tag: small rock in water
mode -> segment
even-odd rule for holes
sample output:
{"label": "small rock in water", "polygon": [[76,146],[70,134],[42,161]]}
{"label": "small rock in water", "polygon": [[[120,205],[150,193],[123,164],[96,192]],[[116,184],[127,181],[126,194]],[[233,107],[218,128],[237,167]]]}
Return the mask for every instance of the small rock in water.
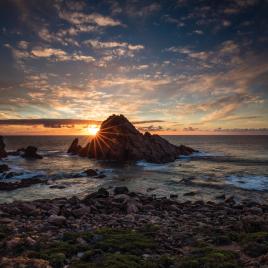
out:
{"label": "small rock in water", "polygon": [[173,199],[178,198],[178,195],[176,194],[170,194],[170,198]]}
{"label": "small rock in water", "polygon": [[129,192],[128,188],[124,186],[119,186],[121,187],[115,187],[114,190],[114,195],[123,194],[127,194]]}
{"label": "small rock in water", "polygon": [[150,187],[146,189],[146,192],[150,192],[155,190],[157,188]]}
{"label": "small rock in water", "polygon": [[88,169],[83,172],[86,173],[86,175],[91,177],[96,176],[98,175],[97,171],[93,169]]}
{"label": "small rock in water", "polygon": [[188,192],[183,195],[185,196],[193,196],[197,194],[196,192],[192,191],[190,192]]}
{"label": "small rock in water", "polygon": [[216,199],[225,199],[226,197],[226,195],[224,194],[220,194],[222,195],[218,195],[217,194]]}
{"label": "small rock in water", "polygon": [[63,189],[67,187],[63,185],[53,185],[48,188],[55,189]]}
{"label": "small rock in water", "polygon": [[9,169],[8,165],[4,164],[1,164],[0,167],[0,173],[2,173],[8,171]]}
{"label": "small rock in water", "polygon": [[5,144],[3,138],[3,136],[0,136],[0,159],[3,158],[7,157],[7,152],[5,150]]}
{"label": "small rock in water", "polygon": [[22,156],[23,158],[30,159],[42,159],[43,157],[41,155],[37,154],[37,147],[33,146],[29,146],[24,150],[24,154]]}

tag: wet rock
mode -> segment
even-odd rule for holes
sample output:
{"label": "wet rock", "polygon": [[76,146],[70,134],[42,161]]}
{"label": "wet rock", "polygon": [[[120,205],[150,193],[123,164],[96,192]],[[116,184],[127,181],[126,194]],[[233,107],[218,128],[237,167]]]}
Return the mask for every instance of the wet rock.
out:
{"label": "wet rock", "polygon": [[28,146],[24,151],[24,153],[22,155],[23,158],[30,159],[42,159],[43,157],[41,155],[37,154],[37,147],[33,146]]}
{"label": "wet rock", "polygon": [[9,169],[8,165],[4,164],[1,164],[0,167],[0,173],[2,173],[8,171],[9,171]]}
{"label": "wet rock", "polygon": [[81,145],[80,147],[78,138],[75,138],[69,148],[67,152],[67,153],[76,155],[79,154],[79,153],[81,149]]}
{"label": "wet rock", "polygon": [[109,193],[105,188],[101,188],[96,192],[92,193],[85,197],[84,201],[86,202],[91,199],[98,198],[104,198],[109,197]]}
{"label": "wet rock", "polygon": [[114,191],[114,195],[123,194],[127,194],[129,191],[127,187],[123,186],[118,186],[120,187],[115,187],[113,193]]}
{"label": "wet rock", "polygon": [[178,195],[176,194],[170,194],[170,198],[173,199],[179,198],[178,197]]}
{"label": "wet rock", "polygon": [[144,134],[140,133],[128,120],[127,118],[122,115],[112,115],[102,123],[98,133],[85,148],[79,147],[77,137],[72,143],[68,151],[69,153],[76,154],[80,154],[83,150],[83,156],[87,155],[88,157],[97,159],[121,161],[130,161],[145,160],[149,162],[164,163],[174,161],[181,155],[188,155],[196,151],[193,149],[184,145],[176,146],[168,142],[168,141],[157,135],[152,135],[147,132]]}
{"label": "wet rock", "polygon": [[11,250],[15,249],[18,245],[22,243],[22,239],[19,237],[16,237],[12,238],[13,239],[7,241],[6,243],[6,247],[10,250]]}
{"label": "wet rock", "polygon": [[46,180],[45,180],[34,178],[30,179],[27,179],[19,181],[13,182],[5,182],[1,181],[0,184],[0,191],[11,191],[20,188],[28,187],[35,184],[46,183]]}
{"label": "wet rock", "polygon": [[183,195],[185,196],[193,196],[197,194],[196,192],[192,191],[190,192],[188,192]]}
{"label": "wet rock", "polygon": [[48,221],[49,223],[54,225],[61,226],[65,224],[66,222],[66,218],[64,216],[52,215],[48,217]]}
{"label": "wet rock", "polygon": [[64,189],[67,187],[63,185],[52,185],[48,188],[55,189]]}
{"label": "wet rock", "polygon": [[3,158],[7,157],[7,152],[5,150],[5,145],[3,136],[0,136],[0,159]]}
{"label": "wet rock", "polygon": [[96,176],[98,175],[97,171],[93,169],[88,169],[83,172],[86,174],[86,175],[91,177]]}
{"label": "wet rock", "polygon": [[72,210],[72,214],[76,217],[81,217],[83,216],[91,213],[91,211],[90,207],[84,207],[80,208]]}

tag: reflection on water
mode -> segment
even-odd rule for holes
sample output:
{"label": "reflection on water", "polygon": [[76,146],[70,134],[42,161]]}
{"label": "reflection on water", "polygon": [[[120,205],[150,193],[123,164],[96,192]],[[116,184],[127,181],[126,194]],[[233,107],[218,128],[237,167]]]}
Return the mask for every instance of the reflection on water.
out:
{"label": "reflection on water", "polygon": [[[241,192],[245,195],[255,196],[261,192],[261,197],[266,198],[268,187],[268,139],[264,136],[168,136],[165,137],[175,144],[185,144],[201,151],[191,157],[183,157],[172,163],[161,165],[147,163],[142,161],[133,164],[123,164],[95,161],[66,154],[67,149],[74,137],[67,136],[61,137],[31,137],[7,137],[5,141],[9,150],[20,148],[31,144],[37,146],[44,158],[37,161],[29,161],[19,157],[10,157],[5,161],[18,175],[17,179],[27,179],[38,175],[46,178],[53,179],[52,184],[60,185],[62,189],[53,188],[49,185],[38,185],[10,192],[0,192],[0,202],[7,202],[17,199],[23,199],[50,198],[75,195],[82,196],[87,193],[93,191],[98,187],[103,186],[108,187],[120,185],[126,185],[132,190],[153,194],[164,195],[175,193],[184,199],[213,199],[217,193],[236,193]],[[77,179],[77,174],[88,168],[103,170],[107,177],[103,179],[96,179],[81,177]],[[88,141],[88,137],[81,137],[81,141],[84,145]],[[184,196],[184,194],[191,191],[196,192],[190,196]]]}

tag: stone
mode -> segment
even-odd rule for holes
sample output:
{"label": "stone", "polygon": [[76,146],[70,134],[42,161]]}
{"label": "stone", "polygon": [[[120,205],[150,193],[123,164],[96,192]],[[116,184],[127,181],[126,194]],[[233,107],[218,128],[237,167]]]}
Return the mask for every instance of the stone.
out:
{"label": "stone", "polygon": [[13,182],[5,182],[1,181],[0,184],[0,191],[11,191],[20,188],[28,187],[35,184],[45,183],[47,181],[45,180],[36,178],[32,178],[30,179],[24,180]]}
{"label": "stone", "polygon": [[52,214],[54,215],[50,215],[48,218],[48,221],[49,223],[54,225],[61,226],[65,224],[66,222],[66,218],[64,216],[60,216],[56,215]]}
{"label": "stone", "polygon": [[7,241],[6,244],[7,248],[11,250],[15,248],[20,244],[21,244],[22,240],[20,237],[16,237],[12,238],[13,239]]}
{"label": "stone", "polygon": [[81,150],[81,146],[78,144],[79,142],[78,138],[75,138],[69,148],[67,152],[67,153],[76,155],[79,154],[80,150]]}
{"label": "stone", "polygon": [[109,193],[105,188],[101,188],[96,192],[94,192],[85,197],[84,200],[85,201],[87,202],[88,200],[96,198],[105,198],[109,197]]}
{"label": "stone", "polygon": [[37,154],[37,147],[33,146],[28,146],[24,151],[24,153],[22,155],[23,158],[30,159],[42,159],[43,157],[41,155]]}
{"label": "stone", "polygon": [[115,187],[113,193],[114,191],[114,195],[125,194],[127,194],[129,191],[127,187],[123,186],[118,186],[120,187]]}
{"label": "stone", "polygon": [[9,169],[8,165],[4,164],[1,164],[0,167],[0,173],[2,173],[8,171],[9,171]]}
{"label": "stone", "polygon": [[96,159],[118,161],[132,161],[143,160],[155,163],[164,163],[174,161],[181,155],[188,155],[197,151],[184,145],[177,146],[170,143],[166,140],[158,135],[151,135],[148,131],[144,134],[140,133],[128,119],[122,115],[112,115],[103,121],[97,135],[82,149],[78,144],[78,139],[76,138],[72,143],[68,150],[69,153],[85,156]]}
{"label": "stone", "polygon": [[76,217],[82,217],[82,216],[90,214],[91,210],[90,207],[84,207],[80,208],[72,210],[72,214]]}
{"label": "stone", "polygon": [[93,169],[88,169],[83,172],[86,174],[86,175],[91,177],[96,176],[98,175],[97,171]]}
{"label": "stone", "polygon": [[5,145],[3,136],[0,136],[0,159],[3,158],[7,157],[7,152],[5,150]]}

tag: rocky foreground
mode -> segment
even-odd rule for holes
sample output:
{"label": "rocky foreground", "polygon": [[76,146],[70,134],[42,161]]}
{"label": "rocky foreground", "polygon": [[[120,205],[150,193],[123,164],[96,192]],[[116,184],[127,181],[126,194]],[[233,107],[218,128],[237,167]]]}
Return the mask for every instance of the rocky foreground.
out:
{"label": "rocky foreground", "polygon": [[134,193],[130,193],[126,187],[116,187],[112,193],[102,188],[81,200],[76,197],[50,200],[38,200],[30,202],[17,202],[0,205],[0,267],[81,267],[130,268],[187,268],[204,267],[208,268],[255,267],[268,267],[268,206],[250,202],[236,203],[234,197],[229,197],[220,203],[198,201],[180,203],[174,195],[169,199],[150,196]]}

